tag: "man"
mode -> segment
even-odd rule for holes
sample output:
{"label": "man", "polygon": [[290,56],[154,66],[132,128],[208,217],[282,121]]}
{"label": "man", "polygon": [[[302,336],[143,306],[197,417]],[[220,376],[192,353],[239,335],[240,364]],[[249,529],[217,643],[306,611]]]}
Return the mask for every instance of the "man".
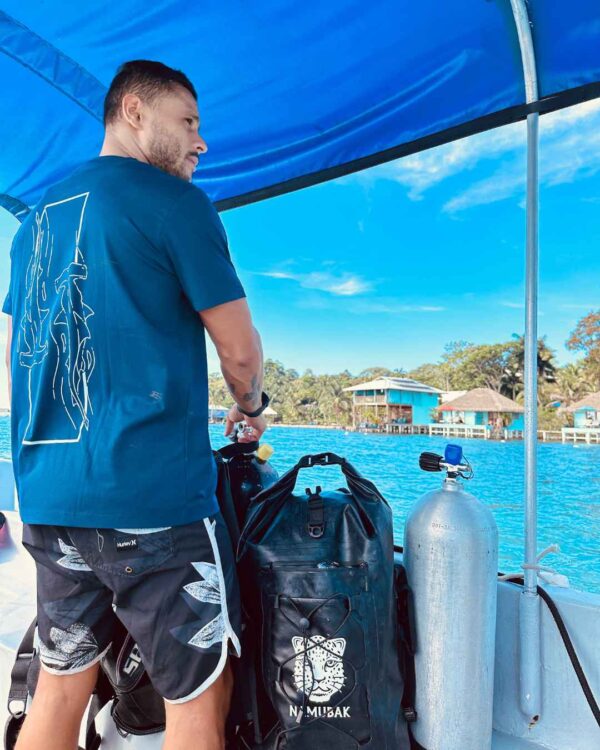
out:
{"label": "man", "polygon": [[32,706],[18,740],[17,750],[75,750],[82,717],[96,680],[99,660],[109,647],[115,615],[135,638],[152,682],[167,704],[164,750],[221,750],[232,685],[227,656],[239,653],[239,600],[231,547],[215,496],[215,468],[208,437],[208,397],[205,328],[216,346],[224,376],[236,403],[228,415],[226,435],[237,421],[245,420],[250,431],[244,439],[259,439],[265,428],[262,412],[269,400],[262,392],[263,366],[261,344],[230,257],[223,227],[207,196],[189,181],[207,147],[200,135],[196,92],[186,75],[154,61],[132,61],[120,67],[105,100],[105,138],[101,154],[50,189],[24,222],[13,241],[10,290],[3,309],[9,316],[9,360],[12,383],[12,450],[26,546],[35,559],[38,573],[38,621],[42,670]]}

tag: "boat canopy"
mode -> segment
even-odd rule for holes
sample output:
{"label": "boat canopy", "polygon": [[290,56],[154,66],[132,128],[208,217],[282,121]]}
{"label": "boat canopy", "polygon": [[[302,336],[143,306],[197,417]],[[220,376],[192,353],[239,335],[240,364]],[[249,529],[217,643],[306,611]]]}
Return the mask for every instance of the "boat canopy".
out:
{"label": "boat canopy", "polygon": [[186,72],[198,90],[202,128],[209,150],[195,178],[221,210],[307,186],[499,125],[522,119],[531,111],[546,112],[600,95],[600,17],[597,0],[528,0],[539,83],[539,102],[527,106],[520,49],[510,0],[369,0],[331,0],[319,4],[290,0],[205,0],[195,3],[182,0],[125,0],[108,4],[103,0],[3,0],[0,21],[0,204],[21,219],[42,196],[45,189],[99,151],[103,136],[102,101],[119,64],[129,59],[155,59]]}

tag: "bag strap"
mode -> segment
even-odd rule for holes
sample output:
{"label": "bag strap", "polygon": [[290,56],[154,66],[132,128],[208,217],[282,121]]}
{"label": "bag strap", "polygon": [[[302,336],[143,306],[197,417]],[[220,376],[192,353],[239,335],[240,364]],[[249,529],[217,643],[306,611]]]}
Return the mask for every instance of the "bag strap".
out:
{"label": "bag strap", "polygon": [[93,693],[88,711],[86,723],[86,733],[85,746],[84,750],[99,750],[102,741],[101,737],[98,733],[96,727],[95,720],[101,709],[108,701],[104,699],[97,693]]}
{"label": "bag strap", "polygon": [[38,619],[34,618],[24,635],[17,651],[15,662],[11,671],[11,681],[8,694],[7,707],[9,714],[4,733],[4,750],[14,750],[17,738],[25,718],[28,695],[27,677],[35,655],[34,642],[34,635]]}
{"label": "bag strap", "polygon": [[[8,711],[10,715],[5,728],[5,750],[13,750],[16,743],[17,737],[25,718],[28,696],[28,685],[27,678],[35,655],[34,642],[35,631],[37,626],[37,618],[34,618],[26,631],[18,648],[12,671],[7,704]],[[80,747],[79,750],[99,750],[101,739],[96,730],[94,720],[101,707],[107,702],[95,694],[88,713],[85,749]]]}
{"label": "bag strap", "polygon": [[395,567],[397,608],[398,653],[404,686],[401,704],[404,717],[409,724],[417,720],[417,712],[415,708],[416,684],[414,657],[416,649],[416,639],[412,591],[409,586],[404,565]]}
{"label": "bag strap", "polygon": [[269,495],[279,495],[283,492],[290,493],[294,490],[300,470],[317,466],[339,465],[345,477],[350,490],[359,489],[375,496],[379,500],[386,502],[373,483],[363,477],[348,460],[331,452],[326,452],[317,454],[303,456],[292,469],[287,472],[273,485],[255,496],[252,502],[258,502],[268,499]]}
{"label": "bag strap", "polygon": [[25,715],[28,695],[27,676],[32,662],[35,655],[34,642],[34,636],[38,618],[34,618],[27,630],[17,650],[15,661],[11,673],[11,682],[8,695],[7,708],[10,715],[15,719],[19,719]]}
{"label": "bag strap", "polygon": [[[248,540],[265,528],[278,513],[294,490],[300,470],[317,466],[339,465],[343,473],[355,507],[364,526],[366,534],[371,538],[376,536],[377,532],[365,503],[370,501],[388,503],[371,481],[366,479],[344,458],[330,452],[303,456],[297,464],[279,479],[276,483],[257,494],[252,500],[250,513],[240,536],[237,548],[237,561],[239,562],[244,554]],[[321,525],[319,520],[323,501],[318,492],[312,503],[314,514],[317,518],[315,525],[319,537],[318,529]],[[253,514],[251,508],[256,508],[257,512]],[[309,511],[312,506],[309,501]]]}

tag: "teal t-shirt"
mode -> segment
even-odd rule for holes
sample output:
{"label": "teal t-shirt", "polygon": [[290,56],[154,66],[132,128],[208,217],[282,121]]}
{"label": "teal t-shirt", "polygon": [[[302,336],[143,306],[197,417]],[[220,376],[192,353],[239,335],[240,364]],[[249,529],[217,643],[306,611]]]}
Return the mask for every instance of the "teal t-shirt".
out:
{"label": "teal t-shirt", "polygon": [[208,436],[208,385],[205,334],[198,312],[245,296],[231,261],[223,225],[206,195],[198,188],[135,159],[109,156],[92,159],[49,190],[23,223],[12,242],[10,289],[2,310],[12,316],[12,453],[22,518],[28,523],[93,527],[158,527],[189,523],[216,512],[216,474]]}

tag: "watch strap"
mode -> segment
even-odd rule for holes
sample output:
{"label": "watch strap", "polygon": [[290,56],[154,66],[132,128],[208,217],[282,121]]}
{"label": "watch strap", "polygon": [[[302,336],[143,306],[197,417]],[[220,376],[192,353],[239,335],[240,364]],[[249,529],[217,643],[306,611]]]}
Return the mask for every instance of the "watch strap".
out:
{"label": "watch strap", "polygon": [[244,410],[238,405],[239,411],[244,415],[248,417],[253,418],[260,416],[270,403],[270,399],[268,395],[263,391],[261,396],[262,400],[261,406],[254,411],[250,412]]}

